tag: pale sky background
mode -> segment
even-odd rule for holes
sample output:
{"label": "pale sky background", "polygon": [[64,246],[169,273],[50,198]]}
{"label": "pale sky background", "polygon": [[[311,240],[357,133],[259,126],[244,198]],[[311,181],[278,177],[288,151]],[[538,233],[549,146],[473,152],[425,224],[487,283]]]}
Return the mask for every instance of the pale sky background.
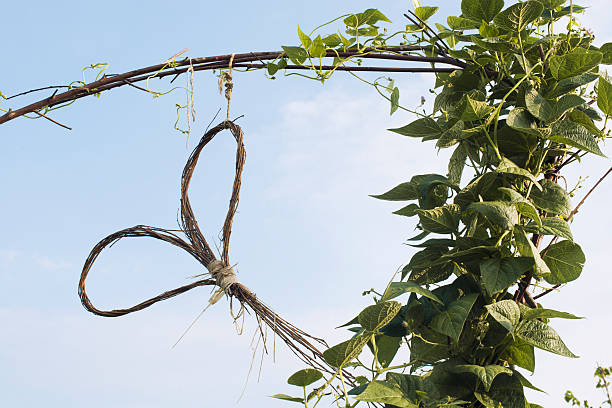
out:
{"label": "pale sky background", "polygon": [[[209,310],[175,350],[169,348],[210,297],[208,288],[201,288],[123,318],[102,318],[84,311],[76,294],[81,266],[94,244],[115,230],[139,224],[176,228],[180,175],[189,153],[224,100],[218,95],[212,72],[196,73],[196,108],[199,115],[187,149],[185,137],[172,129],[175,103],[183,103],[185,95],[179,92],[155,99],[128,86],[53,113],[53,117],[75,128],[69,132],[44,120],[19,119],[0,126],[0,184],[3,188],[0,212],[0,406],[29,407],[204,407],[235,406],[246,380],[252,354],[250,343],[256,324],[248,318],[244,335],[236,335],[225,299]],[[414,251],[402,243],[414,233],[414,221],[390,214],[402,204],[385,203],[369,197],[421,173],[444,173],[449,152],[436,153],[434,147],[384,130],[409,123],[414,118],[401,111],[389,118],[387,103],[372,89],[341,73],[325,85],[295,77],[267,80],[261,72],[235,75],[231,116],[246,115],[238,123],[244,128],[247,157],[240,205],[232,236],[231,259],[238,264],[239,278],[277,312],[300,327],[334,343],[346,339],[349,332],[334,329],[371,301],[360,293],[372,287],[380,288]],[[3,62],[0,66],[0,90],[6,95],[41,86],[67,83],[80,77],[82,67],[97,62],[110,62],[109,72],[116,73],[160,62],[187,47],[192,57],[271,49],[297,43],[297,24],[305,31],[347,12],[358,12],[377,5],[371,1],[286,3],[238,2],[188,2],[11,2],[3,5]],[[543,300],[546,306],[588,317],[579,321],[554,321],[554,327],[580,359],[568,359],[544,352],[537,352],[537,374],[529,379],[549,394],[530,394],[530,400],[546,407],[566,406],[561,399],[566,388],[597,403],[602,399],[593,389],[592,375],[596,362],[612,365],[610,312],[609,245],[611,188],[609,179],[584,206],[572,228],[588,259],[582,278]],[[144,298],[185,283],[203,269],[185,253],[161,242],[129,239],[104,252],[87,282],[92,302],[102,308],[129,307]],[[191,198],[198,220],[211,241],[215,241],[225,213],[230,190],[235,147],[228,134],[222,134],[204,152],[192,183]],[[275,393],[299,393],[285,379],[303,366],[285,347],[278,346],[275,361],[265,356],[258,383],[259,354],[239,407],[278,407],[292,404],[268,398]],[[431,103],[432,76],[405,74],[397,76],[403,105],[416,106],[423,94]],[[591,7],[582,21],[597,34],[596,45],[612,40],[608,0],[581,2]],[[591,174],[579,196],[611,165],[608,159],[587,159],[581,174]],[[390,1],[378,6],[396,24],[404,24],[402,14],[412,4],[408,1]],[[440,16],[457,15],[459,1],[422,1],[422,5],[443,5]],[[567,182],[574,183],[579,174],[571,173]]]}

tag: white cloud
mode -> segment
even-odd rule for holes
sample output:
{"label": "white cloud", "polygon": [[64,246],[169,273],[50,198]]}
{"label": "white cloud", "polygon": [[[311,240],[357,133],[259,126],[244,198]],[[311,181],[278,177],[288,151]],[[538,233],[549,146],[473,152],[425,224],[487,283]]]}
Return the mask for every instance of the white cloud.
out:
{"label": "white cloud", "polygon": [[[329,89],[325,89],[312,99],[296,100],[287,104],[282,110],[282,120],[269,132],[281,135],[281,153],[278,160],[278,173],[286,177],[281,177],[280,188],[277,184],[268,193],[275,197],[297,195],[308,201],[304,205],[318,204],[323,207],[337,201],[339,197],[356,196],[366,197],[409,178],[414,171],[446,173],[446,156],[451,153],[443,150],[436,159],[432,143],[425,143],[390,132],[385,129],[404,125],[415,119],[412,115],[399,111],[389,119],[389,104],[372,89],[347,90],[333,86]],[[404,86],[411,91],[402,96],[402,104],[417,105],[421,95],[426,94],[429,82],[417,81],[417,86]]]}
{"label": "white cloud", "polygon": [[0,264],[8,264],[14,262],[19,255],[20,255],[20,251],[15,250],[11,249],[0,249]]}
{"label": "white cloud", "polygon": [[33,258],[38,266],[45,270],[56,271],[65,270],[71,267],[71,263],[63,260],[57,259],[50,258],[52,257],[35,255]]}

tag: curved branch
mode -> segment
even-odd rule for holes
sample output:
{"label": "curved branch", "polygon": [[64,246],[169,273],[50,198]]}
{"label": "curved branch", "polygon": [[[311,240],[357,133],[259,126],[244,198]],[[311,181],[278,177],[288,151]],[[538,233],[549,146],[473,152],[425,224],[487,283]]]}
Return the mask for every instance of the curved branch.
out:
{"label": "curved branch", "polygon": [[[222,69],[228,67],[232,54],[194,58],[189,58],[179,61],[154,65],[114,75],[105,75],[99,80],[74,88],[62,93],[55,93],[49,97],[15,110],[9,109],[7,113],[0,117],[0,124],[47,107],[51,107],[109,90],[118,87],[133,84],[153,77],[160,78],[171,75],[176,76],[186,72],[192,66],[195,71]],[[352,50],[341,52],[334,50],[328,50],[325,57],[329,58],[338,57],[342,58],[357,57],[364,59],[383,59],[387,60],[450,65],[457,68],[446,68],[382,67],[345,66],[335,67],[340,71],[402,72],[452,72],[453,70],[466,68],[466,64],[455,59],[442,55],[430,57],[418,55],[402,54],[408,52],[424,51],[424,47],[416,46],[397,46],[393,47],[369,48],[362,50]],[[265,68],[265,61],[273,61],[284,55],[284,51],[268,51],[234,54],[233,67],[256,68]],[[301,65],[288,65],[286,69],[293,70],[310,69],[310,67]],[[323,69],[332,69],[334,66],[324,66]]]}

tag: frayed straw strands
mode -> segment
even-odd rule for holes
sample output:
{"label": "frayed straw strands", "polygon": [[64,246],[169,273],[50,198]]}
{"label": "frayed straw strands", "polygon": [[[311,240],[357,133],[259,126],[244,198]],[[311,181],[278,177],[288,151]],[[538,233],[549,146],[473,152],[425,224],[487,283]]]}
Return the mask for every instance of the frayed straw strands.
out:
{"label": "frayed straw strands", "polygon": [[[282,318],[258,299],[256,295],[237,280],[229,261],[229,245],[233,219],[238,205],[242,171],[245,160],[245,148],[243,142],[243,133],[240,127],[231,121],[225,120],[204,135],[190,156],[182,174],[181,193],[181,217],[182,231],[186,237],[187,241],[171,231],[155,227],[140,225],[118,231],[101,240],[92,250],[84,265],[78,287],[79,296],[84,307],[89,311],[100,316],[117,317],[144,309],[160,301],[168,299],[199,286],[218,286],[217,291],[209,301],[212,305],[224,294],[239,301],[242,307],[256,315],[259,325],[264,324],[274,332],[289,348],[297,357],[310,366],[329,372],[336,371],[325,363],[321,353],[313,343],[317,343],[322,346],[327,346],[324,340],[312,336],[296,327]],[[86,292],[85,281],[94,263],[104,248],[125,237],[149,237],[165,241],[186,251],[207,268],[212,278],[198,280],[190,284],[163,293],[129,308],[106,311],[98,309],[91,302]],[[221,260],[217,260],[202,233],[195,218],[188,196],[189,185],[200,155],[204,147],[220,132],[228,128],[237,142],[236,169],[231,198],[222,233],[223,246]],[[262,326],[259,329],[263,336]]]}

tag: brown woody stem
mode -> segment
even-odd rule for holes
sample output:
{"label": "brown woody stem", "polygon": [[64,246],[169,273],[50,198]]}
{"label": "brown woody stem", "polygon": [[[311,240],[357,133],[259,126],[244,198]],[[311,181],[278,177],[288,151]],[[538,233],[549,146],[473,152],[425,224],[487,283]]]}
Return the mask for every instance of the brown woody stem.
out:
{"label": "brown woody stem", "polygon": [[[51,107],[122,86],[129,85],[152,78],[161,78],[170,75],[174,76],[182,74],[192,67],[194,71],[210,70],[227,68],[232,54],[195,58],[186,58],[180,61],[159,64],[130,71],[115,75],[106,75],[100,79],[84,85],[59,94],[55,93],[49,97],[15,110],[10,109],[4,115],[0,116],[0,124],[46,107]],[[399,46],[394,47],[367,48],[360,50],[350,50],[343,52],[329,49],[324,57],[329,58],[338,57],[342,58],[355,57],[366,59],[380,59],[426,63],[437,63],[449,65],[457,68],[431,68],[346,66],[334,67],[338,71],[404,72],[451,72],[456,69],[465,68],[465,63],[443,55],[431,57],[405,54],[407,52],[425,51],[423,46]],[[266,52],[252,52],[234,55],[233,67],[256,68],[265,68],[265,61],[273,61],[286,54],[282,51],[270,51]],[[290,65],[286,68],[290,70],[310,69],[310,67],[301,65]],[[332,69],[334,66],[326,66],[322,69]],[[251,64],[258,61],[260,64]],[[22,94],[36,91],[32,90]]]}

